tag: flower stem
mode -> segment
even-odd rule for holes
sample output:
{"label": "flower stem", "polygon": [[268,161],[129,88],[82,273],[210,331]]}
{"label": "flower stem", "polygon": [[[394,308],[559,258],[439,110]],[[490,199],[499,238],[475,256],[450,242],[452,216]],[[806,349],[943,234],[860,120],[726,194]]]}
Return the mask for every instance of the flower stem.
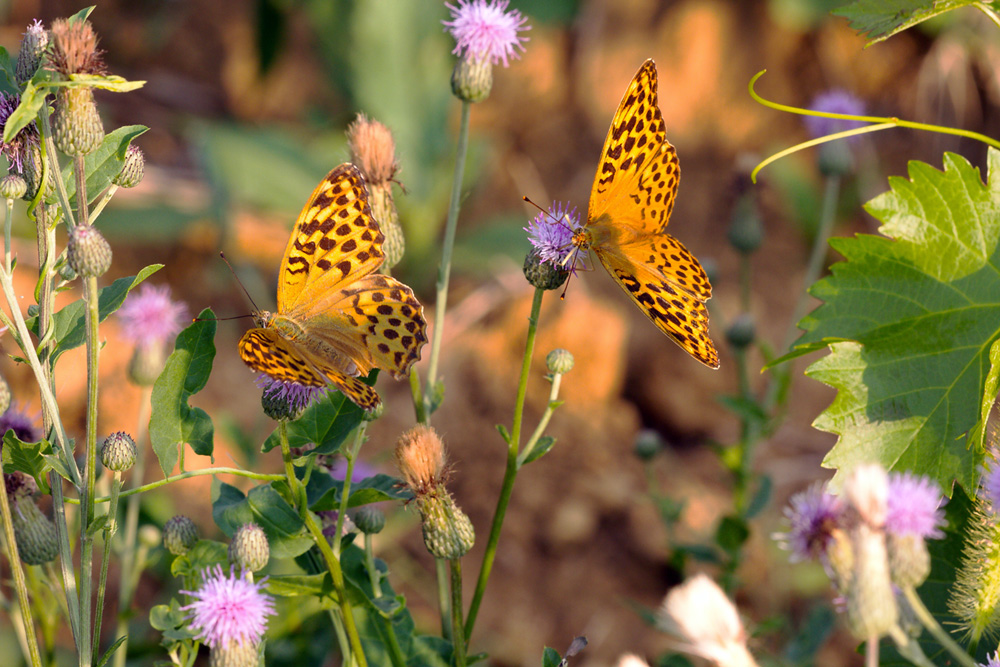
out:
{"label": "flower stem", "polygon": [[461,199],[461,195],[468,145],[469,126],[471,103],[463,100],[456,155],[456,160],[450,202],[443,241],[441,262],[438,275],[436,300],[427,380],[423,397],[424,403],[425,423],[429,420],[432,409],[431,402],[437,394],[436,388],[440,351],[447,301],[453,250]]}
{"label": "flower stem", "polygon": [[466,667],[466,639],[463,631],[462,610],[462,579],[461,562],[459,558],[449,560],[451,579],[451,619],[453,650],[453,664],[457,667]]}
{"label": "flower stem", "polygon": [[952,639],[951,635],[943,629],[926,607],[913,587],[907,587],[902,590],[906,599],[910,603],[911,609],[921,623],[943,648],[949,652],[957,663],[966,667],[978,667],[978,663]]}
{"label": "flower stem", "polygon": [[557,400],[562,378],[562,373],[552,373],[550,393],[545,410],[535,429],[525,445],[524,449],[519,452],[518,459],[519,468],[531,454],[534,448],[544,432],[556,408],[559,404]]}
{"label": "flower stem", "polygon": [[[18,604],[29,654],[30,666],[35,667],[41,667],[41,661],[28,594],[23,565],[20,559],[13,529],[12,515],[8,497],[5,487],[0,487],[0,514],[6,547],[8,563],[13,575],[15,588],[18,598]],[[4,484],[3,462],[0,458],[0,484]],[[26,502],[32,502],[29,498]]]}
{"label": "flower stem", "polygon": [[[309,511],[304,489],[295,474],[287,433],[287,421],[281,420],[279,424],[279,438],[285,470],[285,479],[291,491],[294,502],[299,505],[298,509],[307,529],[312,537],[325,562],[337,595],[337,600],[343,621],[343,625],[348,637],[352,654],[343,656],[346,665],[352,659],[361,667],[368,667],[354,618],[351,605],[347,597],[344,578],[340,563],[312,513]],[[339,534],[335,539],[339,542]]]}
{"label": "flower stem", "polygon": [[[229,474],[254,480],[267,482],[285,480],[286,476],[282,474],[270,474],[258,473],[230,467],[214,467],[188,471],[121,492],[120,498],[124,498],[147,492],[163,486],[193,477],[209,475]],[[95,499],[95,504],[110,502],[110,497],[102,496]],[[79,504],[80,500],[68,499],[67,504],[74,505]]]}
{"label": "flower stem", "polygon": [[[99,311],[97,277],[86,275],[83,279],[84,290],[87,362],[87,381],[88,397],[87,404],[85,464],[85,482],[81,502],[80,610],[81,623],[81,645],[80,667],[88,667],[91,663],[91,627],[93,623],[91,598],[93,569],[93,545],[94,537],[90,532],[89,528],[94,519],[94,493],[96,477],[97,448],[96,441],[98,386],[98,365],[100,344],[98,338]],[[84,194],[78,190],[78,199]]]}
{"label": "flower stem", "polygon": [[544,291],[536,287],[528,322],[527,337],[519,382],[511,431],[509,436],[506,468],[487,544],[474,593],[465,623],[465,638],[467,642],[470,638],[495,558],[500,534],[516,477],[520,467],[518,460],[520,433],[527,386],[537,329],[537,325]]}
{"label": "flower stem", "polygon": [[[95,665],[99,658],[100,635],[106,591],[107,579],[114,535],[117,531],[117,523],[118,501],[121,488],[121,472],[116,471],[112,480],[111,499],[108,509],[107,522],[104,531],[104,541],[100,576],[97,594],[97,606],[94,618],[93,644],[93,655],[92,659]],[[122,651],[124,647],[120,645],[116,651]]]}
{"label": "flower stem", "polygon": [[338,514],[336,522],[335,537],[333,541],[333,553],[339,560],[341,549],[341,537],[347,510],[354,467],[359,451],[365,439],[365,434],[368,422],[363,420],[357,428],[352,446],[343,452],[347,464],[342,488]]}

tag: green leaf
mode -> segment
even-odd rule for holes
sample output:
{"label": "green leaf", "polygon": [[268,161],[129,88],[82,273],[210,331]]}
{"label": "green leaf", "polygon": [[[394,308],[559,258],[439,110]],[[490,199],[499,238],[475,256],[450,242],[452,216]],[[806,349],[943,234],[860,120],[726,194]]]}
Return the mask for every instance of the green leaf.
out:
{"label": "green leaf", "polygon": [[0,91],[14,96],[20,92],[20,88],[16,81],[15,68],[15,62],[11,57],[6,48],[0,46],[0,71],[2,71],[4,76],[4,81],[0,83]]}
{"label": "green leaf", "polygon": [[329,574],[324,572],[319,574],[299,575],[270,575],[267,580],[266,590],[275,596],[286,597],[335,597],[335,592]]}
{"label": "green leaf", "polygon": [[720,522],[716,532],[716,543],[725,551],[731,554],[737,553],[749,537],[749,528],[746,522],[738,517],[734,516],[724,516]]}
{"label": "green leaf", "polygon": [[989,149],[989,186],[982,184],[978,171],[959,155],[944,154],[944,172],[918,162],[909,163],[910,179],[890,178],[891,190],[869,202],[866,209],[884,224],[879,230],[893,238],[864,235],[830,242],[847,259],[832,266],[831,275],[816,283],[809,292],[825,302],[799,324],[806,331],[795,347],[805,349],[828,344],[832,353],[809,367],[807,375],[839,390],[835,401],[813,422],[815,427],[841,436],[823,464],[841,470],[863,462],[880,462],[884,467],[929,475],[947,490],[956,478],[967,490],[974,487],[979,454],[967,452],[967,434],[978,422],[985,382],[991,367],[990,349],[1000,330],[1000,151]]}
{"label": "green leaf", "polygon": [[[378,474],[365,479],[352,481],[350,497],[348,499],[348,509],[387,500],[409,500],[413,495],[402,487],[399,479],[385,474]],[[340,506],[340,499],[343,487],[343,481],[324,474],[312,474],[306,489],[309,506],[312,511],[321,511],[338,510]]]}
{"label": "green leaf", "polygon": [[543,653],[543,667],[559,667],[561,660],[559,652],[554,649],[549,647],[545,647]]}
{"label": "green leaf", "polygon": [[[980,420],[969,434],[969,442],[980,452],[986,451],[987,445],[986,438],[988,433],[996,433],[996,428],[988,429],[990,415],[994,412],[994,407],[997,403],[998,387],[1000,387],[1000,338],[991,345],[989,354],[990,364],[990,369],[986,379],[980,406]],[[995,414],[994,421],[1000,418],[1000,414]]]}
{"label": "green leaf", "polygon": [[182,555],[176,556],[171,563],[170,571],[173,576],[188,579],[194,582],[201,583],[204,571],[217,565],[228,566],[228,548],[226,544],[214,540],[200,539],[189,551]]}
{"label": "green leaf", "polygon": [[129,81],[120,76],[116,75],[74,74],[70,74],[70,81],[62,82],[60,87],[85,88],[96,88],[116,92],[128,92],[139,89],[145,85],[146,81]]}
{"label": "green leaf", "polygon": [[149,615],[150,626],[157,631],[161,631],[176,629],[187,622],[187,614],[180,609],[181,605],[176,599],[172,599],[169,605],[156,605],[151,608]]}
{"label": "green leaf", "polygon": [[188,399],[205,387],[215,355],[214,337],[216,329],[214,315],[209,308],[199,313],[199,318],[178,335],[174,351],[167,360],[163,371],[154,383],[152,397],[152,415],[150,421],[150,441],[165,476],[169,476],[178,460],[178,444],[188,443],[197,454],[211,456],[213,449],[213,426],[210,418],[202,409],[189,406]]}
{"label": "green leaf", "polygon": [[[316,447],[309,451],[309,455],[330,454],[336,453],[346,438],[361,422],[364,413],[359,407],[339,392],[332,391],[305,409],[299,418],[286,425],[290,447],[303,447],[314,443]],[[279,432],[276,428],[263,444],[262,451],[267,452],[280,445]]]}
{"label": "green leaf", "polygon": [[97,5],[91,5],[93,6],[86,7],[69,17],[67,20],[70,24],[77,24],[75,23],[86,21]]}
{"label": "green leaf", "polygon": [[92,537],[103,530],[107,524],[108,520],[107,514],[103,514],[96,517],[87,527],[87,536]]}
{"label": "green leaf", "polygon": [[115,652],[128,637],[128,635],[122,635],[107,649],[95,666],[96,667],[102,667],[108,662]]}
{"label": "green leaf", "polygon": [[[88,203],[94,202],[111,184],[112,179],[120,173],[124,165],[127,150],[133,140],[147,131],[147,127],[140,125],[132,125],[118,128],[106,135],[98,147],[84,157],[84,172],[86,176],[86,187]],[[76,207],[76,182],[72,162],[62,168],[62,177],[72,206]],[[58,203],[54,193],[48,203]]]}
{"label": "green leaf", "polygon": [[771,498],[773,484],[769,476],[764,475],[758,478],[759,485],[754,495],[748,504],[745,514],[745,519],[750,520],[754,518],[767,507]]}
{"label": "green leaf", "polygon": [[3,436],[2,458],[5,472],[19,471],[32,477],[44,493],[50,492],[46,473],[51,468],[46,457],[53,454],[51,444],[44,440],[34,443],[26,443],[17,438],[13,431],[8,429]]}
{"label": "green leaf", "polygon": [[[87,305],[82,298],[67,305],[53,315],[53,335],[55,343],[53,357],[57,359],[62,353],[84,344],[86,340],[86,313]],[[98,291],[98,301],[99,321],[103,321],[120,308],[129,292],[162,267],[161,263],[145,267],[134,277],[121,278]],[[38,331],[37,316],[26,320],[27,327],[37,335]]]}
{"label": "green leaf", "polygon": [[304,524],[299,514],[270,484],[253,487],[245,497],[239,489],[219,481],[217,487],[213,484],[213,518],[222,531],[231,537],[242,524],[255,522],[263,529],[267,537],[272,558],[288,558],[297,556],[309,550],[313,544],[312,538],[304,533]]}
{"label": "green leaf", "polygon": [[556,440],[553,436],[541,436],[538,440],[521,465],[524,465],[530,463],[540,458],[549,452],[555,444]]}
{"label": "green leaf", "polygon": [[35,84],[37,79],[48,74],[42,73],[26,83],[25,89],[21,94],[20,102],[17,108],[8,118],[4,126],[3,137],[3,142],[8,143],[23,129],[35,121],[45,101],[48,90]]}
{"label": "green leaf", "polygon": [[[949,11],[979,3],[974,0],[858,0],[836,9],[831,13],[848,18],[853,29],[860,33],[867,33],[869,39],[868,46],[883,40],[919,23]],[[1000,2],[985,2],[996,11],[1000,9]]]}

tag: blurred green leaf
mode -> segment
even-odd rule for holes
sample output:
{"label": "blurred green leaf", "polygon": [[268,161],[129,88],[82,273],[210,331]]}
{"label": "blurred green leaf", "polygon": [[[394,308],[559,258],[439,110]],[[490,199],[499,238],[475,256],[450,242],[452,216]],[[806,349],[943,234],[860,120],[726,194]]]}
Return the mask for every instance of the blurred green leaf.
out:
{"label": "blurred green leaf", "polygon": [[762,475],[756,479],[759,483],[756,491],[748,504],[745,514],[746,520],[751,520],[760,514],[769,504],[771,497],[773,485],[771,477],[766,475]]}
{"label": "blurred green leaf", "polygon": [[284,597],[300,597],[304,596],[327,597],[335,597],[335,592],[329,574],[325,572],[320,574],[302,575],[270,575],[267,580],[267,591],[273,595]]}
{"label": "blurred green leaf", "polygon": [[981,3],[974,0],[858,0],[836,9],[832,13],[848,19],[852,29],[860,33],[866,33],[870,39],[867,46],[884,40],[919,23],[949,11],[974,5],[983,4],[995,11],[1000,11],[1000,2],[987,2]]}
{"label": "blurred green leaf", "polygon": [[[112,179],[120,173],[124,165],[127,150],[132,141],[147,131],[147,127],[140,125],[132,125],[118,128],[106,135],[98,147],[84,157],[84,172],[86,176],[87,203],[93,203],[111,184]],[[62,179],[66,186],[67,195],[72,206],[76,207],[76,181],[72,162],[65,164],[62,170]],[[50,203],[58,203],[55,193],[46,200]]]}
{"label": "blurred green leaf", "polygon": [[215,540],[199,539],[187,553],[175,557],[171,563],[170,571],[173,576],[185,579],[185,584],[189,583],[194,586],[200,585],[207,570],[216,566],[223,566],[225,572],[228,568],[228,546]]}
{"label": "blurred green leaf", "polygon": [[561,660],[559,652],[554,649],[546,646],[543,651],[542,662],[543,667],[559,667]]}
{"label": "blurred green leaf", "polygon": [[[352,482],[351,493],[348,499],[348,508],[358,507],[376,502],[391,500],[409,500],[413,495],[401,486],[397,478],[382,473],[372,477]],[[344,481],[333,479],[330,475],[314,473],[310,478],[306,489],[309,506],[312,511],[320,511],[339,510]]]}
{"label": "blurred green leaf", "polygon": [[549,452],[556,442],[556,438],[549,436],[541,436],[534,447],[530,452],[528,457],[526,457],[522,464],[523,465],[530,463],[540,458]]}
{"label": "blurred green leaf", "polygon": [[169,476],[177,462],[179,444],[188,443],[196,454],[212,456],[214,431],[211,419],[204,410],[188,405],[189,398],[203,389],[211,371],[215,355],[214,338],[217,326],[211,309],[204,309],[197,319],[177,336],[174,351],[167,360],[163,371],[154,383],[152,395],[152,413],[149,433],[152,446],[165,476]]}
{"label": "blurred green leaf", "polygon": [[128,635],[122,635],[108,648],[96,664],[95,667],[102,667],[107,664],[107,663],[117,650],[128,637]]}
{"label": "blurred green leaf", "polygon": [[750,534],[749,527],[745,521],[738,517],[729,515],[731,516],[724,516],[717,527],[715,539],[720,548],[731,554],[739,552],[740,548],[744,545]]}
{"label": "blurred green leaf", "polygon": [[836,624],[836,613],[825,602],[811,607],[798,631],[791,638],[784,650],[785,659],[790,663],[789,667],[809,667],[816,664],[817,655],[820,649],[833,632]]}

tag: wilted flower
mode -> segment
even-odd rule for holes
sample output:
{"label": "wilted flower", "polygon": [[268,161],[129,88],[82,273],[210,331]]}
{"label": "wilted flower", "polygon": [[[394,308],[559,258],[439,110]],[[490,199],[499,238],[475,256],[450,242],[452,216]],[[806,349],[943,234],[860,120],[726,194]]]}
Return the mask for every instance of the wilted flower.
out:
{"label": "wilted flower", "polygon": [[147,347],[170,340],[182,329],[182,323],[188,318],[188,310],[185,303],[172,301],[169,285],[155,286],[144,282],[137,291],[130,292],[121,308],[116,312],[122,326],[122,337],[141,347]]}
{"label": "wilted flower", "polygon": [[[828,113],[857,116],[865,115],[865,105],[860,99],[843,90],[835,89],[817,95],[809,106],[811,110]],[[809,115],[804,117],[804,121],[810,134],[816,138],[865,126],[864,122]]]}
{"label": "wilted flower", "polygon": [[106,70],[101,51],[97,49],[97,36],[91,23],[85,20],[69,21],[65,19],[56,19],[51,25],[51,37],[52,49],[49,58],[50,68],[67,78],[72,74],[82,73],[91,74],[104,74]]}
{"label": "wilted flower", "polygon": [[827,492],[824,484],[816,483],[808,489],[792,496],[784,513],[792,525],[787,533],[779,533],[774,536],[783,547],[790,551],[790,561],[798,561],[825,556],[834,531],[841,523],[843,512],[843,503],[839,498]]}
{"label": "wilted flower", "polygon": [[519,32],[531,28],[526,24],[527,20],[516,10],[506,11],[510,0],[459,0],[457,5],[445,4],[451,13],[451,21],[442,21],[457,42],[452,52],[474,60],[488,60],[494,65],[502,63],[506,68],[509,64],[509,58],[519,58],[518,50],[525,51],[522,43],[528,38],[519,36]]}
{"label": "wilted flower", "polygon": [[225,646],[232,642],[242,645],[246,643],[256,644],[261,640],[266,629],[267,618],[275,613],[273,599],[262,591],[264,580],[254,583],[231,568],[228,577],[219,565],[206,571],[201,587],[195,591],[180,591],[195,598],[194,602],[180,608],[189,612],[191,627],[208,647]]}
{"label": "wilted flower", "polygon": [[366,117],[363,113],[359,113],[356,119],[347,127],[347,140],[352,162],[360,168],[369,185],[384,183],[393,179],[399,168],[399,164],[395,156],[395,143],[390,129],[379,121]]}
{"label": "wilted flower", "polygon": [[679,650],[702,657],[724,667],[744,667],[757,665],[746,646],[747,638],[736,608],[718,585],[705,574],[697,574],[669,591],[659,611],[658,618],[660,627],[677,639]]}

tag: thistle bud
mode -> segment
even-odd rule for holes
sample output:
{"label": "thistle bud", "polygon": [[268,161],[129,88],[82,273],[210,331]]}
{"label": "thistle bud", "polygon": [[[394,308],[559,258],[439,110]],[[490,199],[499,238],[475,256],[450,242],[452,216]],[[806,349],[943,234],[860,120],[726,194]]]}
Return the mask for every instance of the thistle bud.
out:
{"label": "thistle bud", "polygon": [[250,572],[258,572],[267,565],[269,558],[269,545],[266,535],[260,526],[253,522],[241,525],[234,535],[228,549],[228,556],[231,563]]}
{"label": "thistle bud", "polygon": [[391,131],[382,123],[360,114],[348,128],[347,133],[348,147],[351,161],[357,165],[365,176],[369,191],[369,201],[372,213],[386,238],[382,247],[384,255],[382,271],[390,269],[401,260],[405,247],[405,241],[394,202],[391,187],[399,166],[395,156],[395,145]]}
{"label": "thistle bud", "polygon": [[125,159],[122,169],[112,180],[114,184],[124,188],[131,188],[137,185],[142,179],[144,175],[144,155],[140,148],[134,144],[130,144],[126,152]]}
{"label": "thistle bud", "polygon": [[364,411],[362,415],[362,420],[369,422],[375,421],[382,417],[385,411],[385,405],[383,402],[379,402],[374,408]]}
{"label": "thistle bud", "polygon": [[36,19],[28,27],[22,39],[15,69],[15,75],[17,83],[22,86],[33,77],[39,66],[49,42],[49,37],[41,22]]}
{"label": "thistle bud", "polygon": [[188,552],[198,541],[197,527],[191,519],[183,515],[176,515],[166,522],[163,531],[163,544],[173,555],[182,555]]}
{"label": "thistle bud", "polygon": [[115,472],[123,472],[128,470],[134,465],[137,455],[137,447],[132,437],[123,431],[119,431],[112,434],[106,438],[101,449],[101,463],[107,468]]}
{"label": "thistle bud", "polygon": [[14,535],[20,558],[26,565],[40,565],[54,560],[58,554],[58,544],[56,528],[52,522],[38,507],[30,496],[15,501],[11,510]]}
{"label": "thistle bud", "polygon": [[70,230],[67,246],[67,260],[70,266],[80,275],[86,277],[98,277],[104,274],[110,267],[112,259],[112,250],[107,241],[97,229],[90,225],[77,225]]}
{"label": "thistle bud", "polygon": [[20,199],[27,193],[27,183],[19,174],[9,174],[0,181],[0,197],[11,200]]}
{"label": "thistle bud", "polygon": [[852,584],[846,589],[848,625],[853,635],[858,639],[864,640],[869,638],[886,636],[896,623],[898,614],[889,573],[889,566],[884,532],[861,521],[851,531],[851,540],[855,561]]}
{"label": "thistle bud", "polygon": [[87,155],[97,148],[104,139],[104,131],[91,88],[60,88],[57,93],[52,123],[54,137],[58,149],[65,154],[73,157]]}
{"label": "thistle bud", "polygon": [[259,646],[256,642],[231,640],[224,645],[218,645],[212,648],[210,654],[210,667],[256,667],[260,664],[259,651]]}
{"label": "thistle bud", "polygon": [[753,317],[748,313],[742,313],[735,319],[727,329],[725,333],[726,339],[733,348],[737,350],[743,350],[753,342],[755,337],[755,325]]}
{"label": "thistle bud", "polygon": [[444,559],[458,559],[471,549],[475,541],[475,532],[470,519],[455,503],[442,485],[439,493],[416,498],[422,521],[422,530],[425,546],[434,557]]}
{"label": "thistle bud", "polygon": [[145,524],[138,530],[138,543],[142,546],[150,549],[159,545],[162,540],[162,530],[151,524]]}
{"label": "thistle bud", "polygon": [[353,516],[353,521],[356,527],[364,534],[378,534],[384,527],[386,519],[385,514],[378,508],[372,505],[365,505],[357,510]]}
{"label": "thistle bud", "polygon": [[127,376],[130,381],[137,386],[144,387],[152,386],[163,370],[166,362],[166,346],[160,341],[154,341],[149,344],[136,346],[127,366]]}
{"label": "thistle bud", "polygon": [[287,395],[281,392],[273,392],[263,391],[261,398],[261,403],[264,413],[270,418],[276,421],[293,421],[301,414],[305,407],[297,402],[289,399]]}
{"label": "thistle bud", "polygon": [[930,572],[930,557],[924,538],[917,534],[888,534],[887,543],[889,558],[889,566],[893,583],[902,588],[919,587],[926,579]]}
{"label": "thistle bud", "polygon": [[[26,184],[26,190],[21,198],[28,201],[35,197],[44,177],[44,172],[39,144],[35,141],[26,141],[24,145],[21,174]],[[45,195],[54,193],[53,179],[50,175],[46,180]]]}
{"label": "thistle bud", "polygon": [[546,358],[547,367],[549,372],[555,374],[566,374],[573,368],[575,361],[573,355],[567,350],[561,348],[557,348],[549,353]]}
{"label": "thistle bud", "polygon": [[555,290],[564,284],[569,276],[569,271],[548,261],[544,261],[539,250],[534,248],[526,255],[523,267],[524,274],[529,283],[538,289],[547,290]]}
{"label": "thistle bud", "polygon": [[452,74],[451,83],[453,94],[460,100],[476,103],[483,101],[489,97],[493,81],[492,66],[489,58],[467,54],[458,59]]}
{"label": "thistle bud", "polygon": [[745,255],[749,255],[758,249],[763,240],[763,229],[755,197],[752,191],[744,194],[736,201],[727,235],[730,244],[739,252]]}

